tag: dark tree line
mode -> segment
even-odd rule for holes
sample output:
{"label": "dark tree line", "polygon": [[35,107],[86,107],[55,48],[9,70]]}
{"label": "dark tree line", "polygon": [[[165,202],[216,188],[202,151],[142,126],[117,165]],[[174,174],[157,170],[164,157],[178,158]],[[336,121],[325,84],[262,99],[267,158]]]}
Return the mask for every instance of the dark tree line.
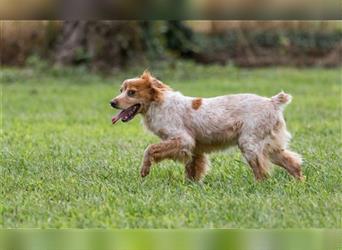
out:
{"label": "dark tree line", "polygon": [[187,55],[191,54],[191,45],[192,31],[188,28],[178,21],[168,21],[159,23],[143,21],[67,21],[63,23],[62,31],[57,44],[55,58],[56,63],[62,65],[71,65],[87,63],[93,67],[103,69],[115,67],[123,67],[132,63],[145,59],[150,56],[156,57],[161,56],[164,49],[170,49],[182,55]]}
{"label": "dark tree line", "polygon": [[64,22],[25,22],[10,24],[5,22],[1,27],[0,45],[1,63],[5,65],[23,66],[36,63],[42,60],[51,63],[65,66],[84,65],[92,69],[102,71],[109,71],[114,68],[128,67],[135,64],[152,66],[151,62],[158,62],[165,59],[185,58],[206,64],[216,63],[223,64],[231,63],[238,66],[251,67],[282,65],[308,66],[315,65],[333,67],[341,65],[342,43],[342,30],[323,30],[297,29],[293,30],[284,28],[262,30],[257,28],[249,29],[230,29],[208,33],[194,32],[182,22],[177,21],[66,21]]}

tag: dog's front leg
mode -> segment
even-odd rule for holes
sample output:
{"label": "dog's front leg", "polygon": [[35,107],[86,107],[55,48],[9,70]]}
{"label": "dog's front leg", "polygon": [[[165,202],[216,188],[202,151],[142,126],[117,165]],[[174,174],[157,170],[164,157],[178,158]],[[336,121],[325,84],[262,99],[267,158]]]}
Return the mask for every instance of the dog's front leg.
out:
{"label": "dog's front leg", "polygon": [[191,154],[192,144],[178,137],[176,138],[169,139],[157,144],[153,144],[149,146],[145,151],[142,165],[141,170],[141,176],[144,177],[149,174],[152,163],[161,161],[165,159],[169,159],[178,160],[185,162],[189,161],[191,158]]}

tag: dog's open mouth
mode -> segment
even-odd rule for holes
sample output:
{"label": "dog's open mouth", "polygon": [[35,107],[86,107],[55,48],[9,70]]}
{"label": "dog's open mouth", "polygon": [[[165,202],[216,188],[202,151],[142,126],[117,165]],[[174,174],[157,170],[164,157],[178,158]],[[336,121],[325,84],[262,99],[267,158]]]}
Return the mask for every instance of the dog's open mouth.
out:
{"label": "dog's open mouth", "polygon": [[138,112],[140,108],[141,105],[140,104],[136,104],[128,108],[121,111],[121,112],[116,115],[112,117],[112,124],[114,124],[119,120],[121,119],[123,122],[127,122],[133,119]]}

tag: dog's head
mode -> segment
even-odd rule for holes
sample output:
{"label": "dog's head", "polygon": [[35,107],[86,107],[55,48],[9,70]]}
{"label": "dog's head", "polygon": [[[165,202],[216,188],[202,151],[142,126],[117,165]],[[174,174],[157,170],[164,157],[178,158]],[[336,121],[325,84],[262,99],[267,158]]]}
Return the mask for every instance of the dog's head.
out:
{"label": "dog's head", "polygon": [[172,89],[151,75],[146,69],[143,74],[139,77],[125,80],[122,84],[120,91],[121,93],[110,101],[110,105],[114,108],[123,110],[115,116],[113,116],[112,121],[113,124],[121,119],[123,122],[127,122],[131,120],[139,113],[143,114],[147,111],[149,107],[152,102],[162,102],[163,98],[164,92]]}

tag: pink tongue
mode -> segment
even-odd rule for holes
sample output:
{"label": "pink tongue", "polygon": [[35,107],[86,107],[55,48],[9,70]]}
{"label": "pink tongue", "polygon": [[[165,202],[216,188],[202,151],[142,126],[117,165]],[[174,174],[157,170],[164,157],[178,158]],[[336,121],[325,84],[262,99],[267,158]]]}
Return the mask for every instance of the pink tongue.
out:
{"label": "pink tongue", "polygon": [[122,110],[121,112],[112,117],[112,124],[114,124],[121,118],[123,113],[124,113],[125,110]]}

